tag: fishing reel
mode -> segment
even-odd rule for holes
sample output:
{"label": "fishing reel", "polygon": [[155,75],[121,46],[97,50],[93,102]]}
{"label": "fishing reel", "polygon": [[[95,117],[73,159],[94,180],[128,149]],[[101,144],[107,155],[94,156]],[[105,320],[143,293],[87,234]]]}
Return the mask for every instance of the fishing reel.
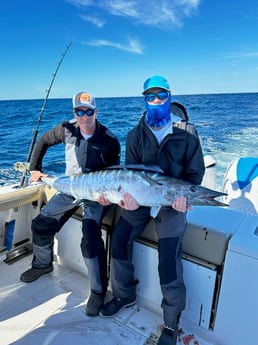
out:
{"label": "fishing reel", "polygon": [[30,169],[30,163],[28,162],[16,162],[14,165],[14,170],[17,171],[21,172],[22,173],[28,172]]}

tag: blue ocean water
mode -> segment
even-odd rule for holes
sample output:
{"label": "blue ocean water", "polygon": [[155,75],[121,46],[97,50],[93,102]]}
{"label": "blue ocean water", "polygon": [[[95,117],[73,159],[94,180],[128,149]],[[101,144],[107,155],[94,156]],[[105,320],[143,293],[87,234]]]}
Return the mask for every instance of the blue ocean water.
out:
{"label": "blue ocean water", "polygon": [[[241,93],[237,94],[214,94],[174,96],[172,100],[183,104],[187,109],[190,121],[196,126],[200,137],[204,153],[213,156],[217,162],[217,185],[220,190],[226,169],[229,163],[239,157],[257,157],[258,131],[258,93]],[[20,181],[21,173],[14,170],[13,166],[18,161],[26,161],[31,142],[44,101],[45,100],[20,100],[0,101],[0,124],[1,128],[0,141],[0,185],[8,184]],[[99,111],[98,119],[110,128],[119,138],[122,148],[122,164],[124,160],[125,143],[127,132],[136,125],[144,108],[142,97],[124,97],[120,98],[96,98]],[[48,99],[39,128],[37,139],[46,131],[54,127],[62,121],[73,118],[71,99]],[[63,174],[65,169],[64,158],[64,148],[61,144],[49,149],[44,159],[44,172],[54,175]]]}

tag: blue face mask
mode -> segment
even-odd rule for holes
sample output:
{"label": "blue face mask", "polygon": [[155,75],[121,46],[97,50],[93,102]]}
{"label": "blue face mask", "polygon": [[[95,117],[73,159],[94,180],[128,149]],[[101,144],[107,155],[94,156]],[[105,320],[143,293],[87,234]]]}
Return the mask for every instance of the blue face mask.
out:
{"label": "blue face mask", "polygon": [[144,101],[147,112],[145,118],[148,125],[152,127],[161,127],[166,125],[170,120],[170,110],[171,96],[169,96],[165,103],[161,104],[157,104],[153,105],[154,104],[149,104],[148,102]]}

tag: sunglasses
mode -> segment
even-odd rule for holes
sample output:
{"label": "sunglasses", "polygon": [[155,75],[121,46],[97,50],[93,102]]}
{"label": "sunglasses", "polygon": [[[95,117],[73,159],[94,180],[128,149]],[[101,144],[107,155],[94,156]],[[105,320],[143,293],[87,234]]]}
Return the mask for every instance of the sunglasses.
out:
{"label": "sunglasses", "polygon": [[94,114],[95,110],[96,109],[90,109],[90,108],[86,110],[79,109],[75,109],[75,112],[78,117],[82,117],[86,114],[88,116],[92,116]]}
{"label": "sunglasses", "polygon": [[170,93],[167,91],[161,91],[157,93],[149,93],[144,95],[144,97],[147,102],[151,102],[154,101],[156,97],[160,100],[164,100],[168,98]]}

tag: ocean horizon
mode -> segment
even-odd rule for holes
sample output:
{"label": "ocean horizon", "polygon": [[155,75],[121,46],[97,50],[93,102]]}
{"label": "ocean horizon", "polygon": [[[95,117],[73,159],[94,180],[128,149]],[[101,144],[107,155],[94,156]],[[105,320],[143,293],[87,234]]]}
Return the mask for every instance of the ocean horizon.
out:
{"label": "ocean horizon", "polygon": [[[175,97],[196,96],[204,96],[208,95],[208,96],[212,95],[216,96],[217,95],[231,95],[252,94],[257,94],[258,97],[258,91],[241,91],[239,92],[209,92],[198,93],[174,94],[171,96]],[[1,96],[0,98],[0,102],[3,101],[44,101],[46,97],[34,98],[26,98],[6,99],[1,99]],[[136,95],[134,96],[96,96],[95,98],[96,100],[100,99],[119,98],[142,98],[142,96],[140,95]],[[49,97],[48,100],[64,100],[71,99],[71,97]]]}
{"label": "ocean horizon", "polygon": [[[258,119],[258,93],[252,92],[243,92],[241,93],[199,94],[185,95],[173,95],[172,100],[183,104],[187,110],[190,122],[196,126],[199,134],[204,154],[211,155],[216,160],[217,178],[217,185],[220,190],[225,172],[230,162],[240,157],[257,157]],[[1,130],[0,161],[0,185],[18,181],[21,173],[15,171],[13,167],[17,161],[26,161],[33,135],[37,126],[42,109],[44,98],[40,99],[12,100],[0,100],[0,120]],[[143,97],[139,96],[131,96],[129,97],[96,97],[99,113],[98,117],[99,121],[110,128],[117,136],[120,141],[122,149],[121,164],[124,160],[125,144],[127,132],[136,125],[144,109]],[[73,118],[71,98],[49,98],[44,109],[38,132],[37,139],[45,132],[61,122]],[[43,166],[45,172],[53,175],[59,175],[64,173],[65,166],[64,161],[64,145],[58,145],[49,149],[44,159]]]}

